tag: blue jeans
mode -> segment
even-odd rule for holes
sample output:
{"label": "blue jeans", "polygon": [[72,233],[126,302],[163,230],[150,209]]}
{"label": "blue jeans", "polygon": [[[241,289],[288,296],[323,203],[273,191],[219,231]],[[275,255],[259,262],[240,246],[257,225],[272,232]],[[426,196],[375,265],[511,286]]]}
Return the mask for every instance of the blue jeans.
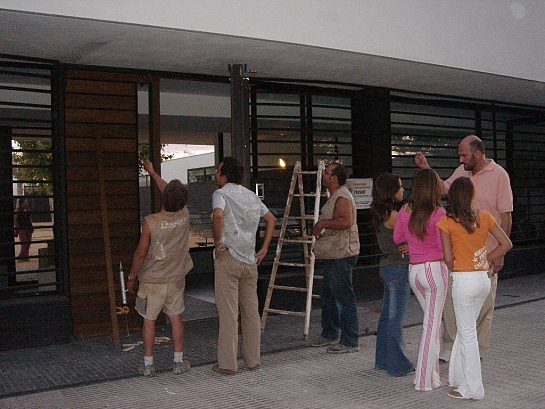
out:
{"label": "blue jeans", "polygon": [[352,283],[353,269],[357,262],[358,256],[352,256],[340,259],[324,259],[323,282],[321,290],[322,314],[322,336],[327,339],[332,340],[339,338],[340,334],[340,343],[347,346],[354,347],[358,347],[359,323],[357,312],[357,303]]}
{"label": "blue jeans", "polygon": [[408,278],[408,265],[391,265],[380,267],[379,272],[381,280],[384,285],[384,291],[382,303],[382,311],[379,319],[376,345],[375,368],[387,371],[390,376],[402,376],[412,371],[416,366],[404,355],[403,323],[406,312],[410,289]]}

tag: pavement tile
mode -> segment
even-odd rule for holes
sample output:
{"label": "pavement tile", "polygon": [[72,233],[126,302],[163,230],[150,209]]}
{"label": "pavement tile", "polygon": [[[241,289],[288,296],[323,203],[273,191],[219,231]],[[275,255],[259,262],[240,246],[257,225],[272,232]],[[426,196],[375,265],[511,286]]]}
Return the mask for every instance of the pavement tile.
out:
{"label": "pavement tile", "polygon": [[[159,374],[158,378],[146,379],[136,373],[143,358],[141,345],[127,352],[112,345],[110,337],[82,340],[71,344],[0,352],[0,408],[95,408],[113,407],[118,408],[171,407],[181,404],[189,408],[332,408],[420,408],[432,405],[436,408],[457,408],[468,403],[446,397],[448,386],[426,393],[414,391],[411,376],[392,378],[373,368],[376,324],[380,310],[380,300],[359,303],[361,336],[359,353],[340,355],[328,354],[320,348],[307,348],[311,341],[303,339],[303,318],[287,316],[270,316],[262,337],[263,369],[255,371],[242,370],[237,377],[218,377],[208,366],[215,361],[217,333],[217,317],[186,321],[186,357],[192,362],[192,369],[183,375],[171,375],[172,351],[171,345],[155,345],[155,359]],[[545,307],[545,274],[500,280],[496,304],[491,351],[483,361],[482,367],[486,393],[485,400],[471,403],[474,408],[542,408],[542,382],[545,377],[545,342],[542,312]],[[415,299],[411,296],[405,333],[408,356],[416,361],[422,314]],[[320,310],[312,312],[310,339],[319,334]],[[122,337],[121,343],[139,341],[140,333]],[[448,364],[440,364],[441,375],[446,385],[448,374]],[[168,325],[157,334],[168,336]]]}

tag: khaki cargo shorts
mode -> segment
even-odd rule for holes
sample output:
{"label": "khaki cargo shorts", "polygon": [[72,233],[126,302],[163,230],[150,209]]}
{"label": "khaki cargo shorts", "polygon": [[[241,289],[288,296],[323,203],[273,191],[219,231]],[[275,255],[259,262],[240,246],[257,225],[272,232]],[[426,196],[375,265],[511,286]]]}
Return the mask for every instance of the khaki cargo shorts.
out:
{"label": "khaki cargo shorts", "polygon": [[149,320],[155,321],[161,311],[168,315],[173,315],[180,314],[185,310],[184,301],[185,277],[176,282],[167,284],[147,283],[140,283],[135,304],[136,311],[143,317]]}

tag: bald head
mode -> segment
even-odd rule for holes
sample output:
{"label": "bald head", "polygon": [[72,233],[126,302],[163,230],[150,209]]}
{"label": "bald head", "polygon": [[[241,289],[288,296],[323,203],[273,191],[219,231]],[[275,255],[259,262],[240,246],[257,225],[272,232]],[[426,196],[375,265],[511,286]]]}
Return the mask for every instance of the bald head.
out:
{"label": "bald head", "polygon": [[469,135],[462,139],[462,140],[459,145],[470,150],[472,154],[473,153],[477,152],[475,151],[480,151],[484,157],[485,151],[484,144],[480,138],[475,135]]}
{"label": "bald head", "polygon": [[482,140],[475,135],[470,135],[466,137],[459,143],[458,148],[459,163],[463,164],[465,170],[470,171],[474,174],[485,168],[488,163],[488,161],[485,156],[485,149]]}

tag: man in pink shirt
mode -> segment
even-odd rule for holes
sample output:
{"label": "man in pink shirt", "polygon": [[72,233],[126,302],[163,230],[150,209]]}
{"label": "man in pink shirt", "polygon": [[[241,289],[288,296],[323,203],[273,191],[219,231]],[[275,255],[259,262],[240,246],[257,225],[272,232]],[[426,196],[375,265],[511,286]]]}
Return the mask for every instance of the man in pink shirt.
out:
{"label": "man in pink shirt", "polygon": [[[448,179],[444,181],[443,190],[446,195],[453,181],[462,176],[470,177],[476,187],[475,208],[485,210],[492,214],[501,228],[509,236],[512,224],[513,197],[508,173],[499,165],[491,159],[486,158],[484,145],[481,139],[474,135],[470,135],[461,140],[458,146],[458,153],[460,165]],[[497,275],[504,265],[503,257],[490,264],[490,271],[491,287],[490,292],[482,308],[477,321],[477,327],[479,350],[481,358],[487,353],[490,345],[491,326],[497,286]],[[456,334],[456,327],[451,290],[452,278],[449,277],[448,293],[443,312],[444,331],[443,336],[443,349],[440,354],[440,359],[448,362]],[[418,152],[415,156],[415,164],[421,168],[430,168],[426,158],[422,153]],[[489,234],[486,251],[491,252],[499,243]]]}

